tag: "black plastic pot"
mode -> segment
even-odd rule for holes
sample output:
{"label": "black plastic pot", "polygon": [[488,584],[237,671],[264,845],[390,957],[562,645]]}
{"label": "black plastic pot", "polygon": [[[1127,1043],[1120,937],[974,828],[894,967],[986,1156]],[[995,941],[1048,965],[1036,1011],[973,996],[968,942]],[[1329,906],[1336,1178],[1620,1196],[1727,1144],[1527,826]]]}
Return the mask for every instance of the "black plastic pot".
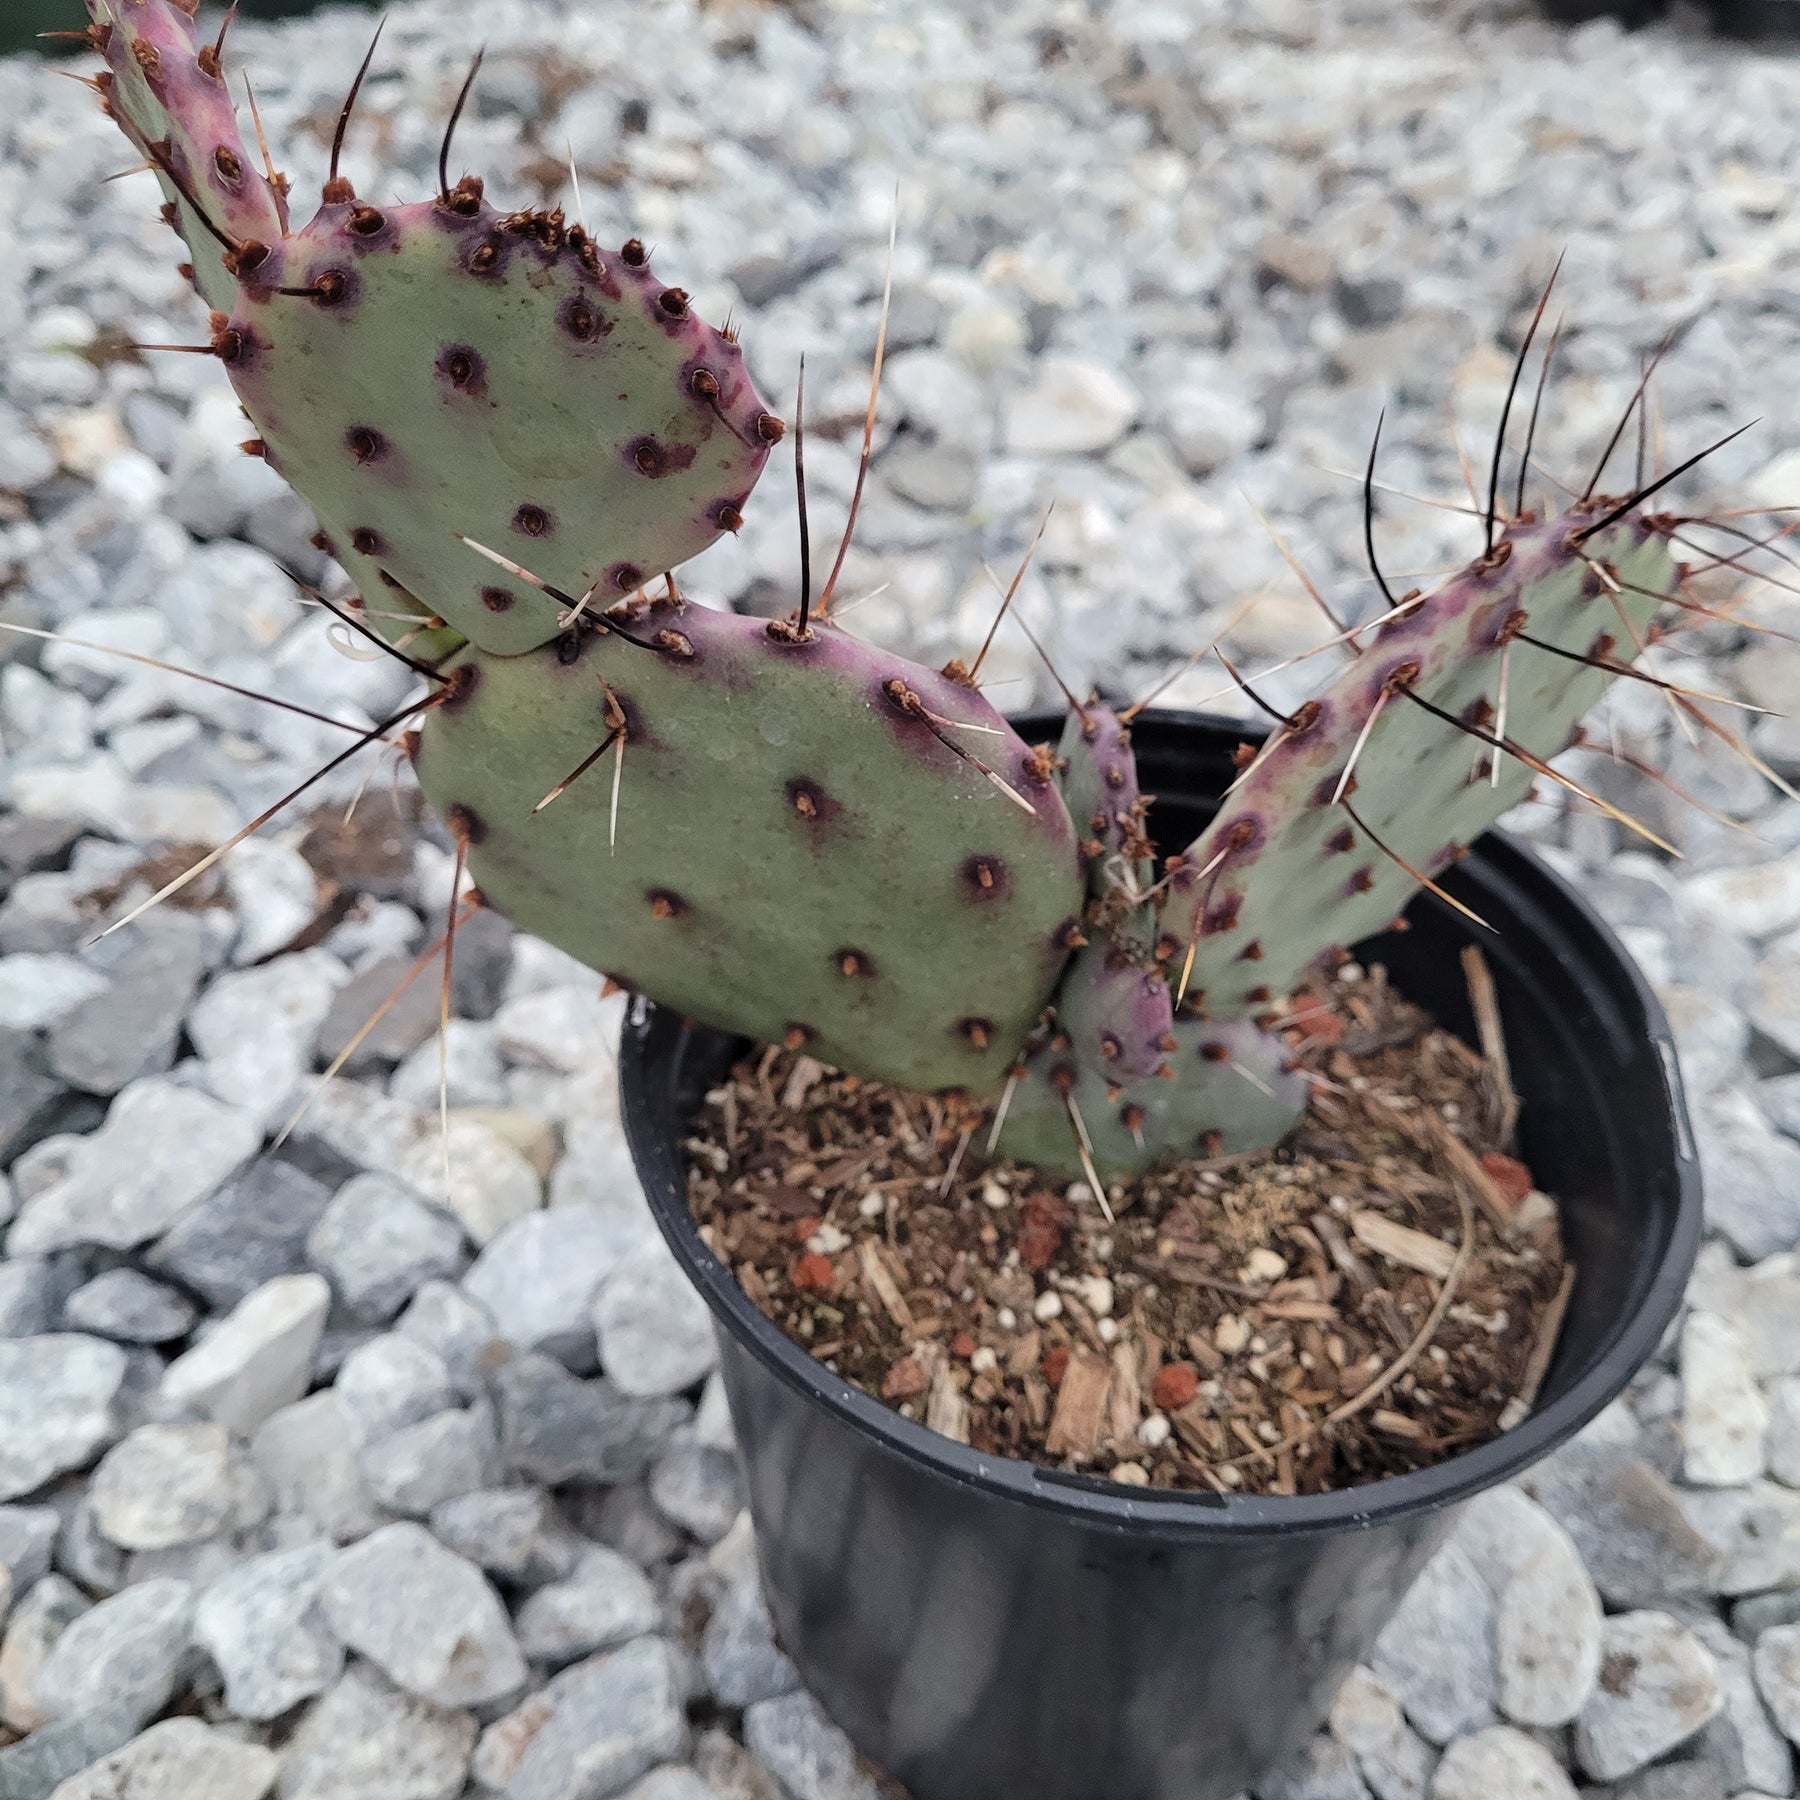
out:
{"label": "black plastic pot", "polygon": [[[1535,1463],[1609,1403],[1653,1351],[1677,1308],[1700,1235],[1700,1185],[1669,1034],[1654,998],[1609,931],[1567,885],[1521,848],[1490,834],[1446,882],[1499,929],[1481,938],[1498,986],[1514,1079],[1523,1098],[1522,1149],[1541,1184],[1562,1198],[1565,1235],[1579,1273],[1559,1348],[1534,1416],[1496,1441],[1429,1470],[1334,1494],[1293,1499],[1159,1494],[981,1455],[901,1418],[826,1371],[768,1321],[699,1239],[687,1208],[680,1141],[684,1119],[737,1046],[654,1010],[627,1030],[622,1061],[624,1116],[642,1182],[668,1242],[715,1314],[773,1617],[808,1686],[860,1748],[923,1800],[1223,1800],[1247,1787],[1318,1725],[1340,1680],[1370,1644],[1466,1499]],[[1152,820],[1171,845],[1183,844],[1211,811],[1243,727],[1193,715],[1148,714],[1133,729],[1145,791],[1159,796]],[[1425,894],[1409,910],[1412,929],[1368,944],[1403,989],[1453,1029],[1473,1033],[1458,953],[1475,928]]]}

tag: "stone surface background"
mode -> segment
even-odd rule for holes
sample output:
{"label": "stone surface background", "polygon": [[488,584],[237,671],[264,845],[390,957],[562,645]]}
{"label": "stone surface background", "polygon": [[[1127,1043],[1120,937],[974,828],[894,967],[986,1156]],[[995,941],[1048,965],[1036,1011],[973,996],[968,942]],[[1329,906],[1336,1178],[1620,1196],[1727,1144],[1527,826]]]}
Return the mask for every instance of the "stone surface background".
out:
{"label": "stone surface background", "polygon": [[[364,724],[405,696],[392,665],[346,654],[273,560],[323,576],[304,510],[236,446],[246,429],[213,362],[126,348],[202,334],[145,178],[81,90],[23,59],[0,63],[0,617],[77,641],[0,644],[0,1800],[460,1800],[859,1800],[875,1791],[770,1641],[711,1345],[652,1238],[616,1127],[610,1006],[587,971],[488,920],[462,938],[450,1043],[453,1178],[441,1174],[431,1003],[399,1006],[277,1156],[266,1146],[313,1076],[439,927],[452,865],[438,833],[395,816],[385,767],[369,776],[357,854],[285,820],[230,855],[200,907],[156,912],[89,951],[84,941],[146,892],[145,857],[221,839],[332,750],[341,734],[111,654],[164,656]],[[415,0],[396,8],[349,140],[358,188],[380,199],[428,192],[441,124],[478,35],[489,54],[456,157],[517,204],[567,201],[571,145],[591,226],[647,239],[709,317],[734,309],[759,378],[780,411],[808,354],[812,519],[826,555],[852,481],[890,203],[901,184],[892,355],[870,499],[843,588],[862,632],[936,660],[974,648],[995,604],[982,560],[1004,570],[1057,502],[1020,606],[1070,681],[1140,695],[1222,628],[1259,669],[1317,641],[1322,623],[1254,516],[1261,507],[1340,609],[1370,613],[1355,475],[1385,405],[1384,478],[1449,509],[1384,497],[1379,529],[1390,576],[1422,582],[1475,547],[1457,448],[1482,463],[1524,316],[1560,252],[1569,324],[1540,439],[1543,467],[1577,484],[1661,340],[1653,450],[1668,464],[1757,412],[1765,419],[1679,492],[1718,507],[1798,501],[1800,63],[1672,29],[1559,33],[1516,6],[1391,0],[590,6],[495,0],[479,16]],[[1754,826],[1738,833],[1598,755],[1577,760],[1681,847],[1680,864],[1548,796],[1512,821],[1582,880],[1664,994],[1680,1038],[1709,1179],[1710,1236],[1683,1321],[1625,1398],[1555,1462],[1474,1506],[1299,1765],[1264,1784],[1258,1800],[1723,1800],[1794,1792],[1800,1676],[1800,808],[1634,687],[1594,731]],[[368,21],[347,12],[234,36],[299,192],[314,192]],[[744,530],[689,571],[705,599],[784,610],[799,559],[786,469],[777,462]],[[1660,671],[1785,711],[1800,697],[1800,653],[1788,639],[1714,624],[1656,652]],[[1048,693],[1022,638],[1002,634],[986,668],[1009,706]],[[1770,716],[1751,735],[1776,768],[1800,768],[1797,728]],[[1170,699],[1235,705],[1212,668],[1182,676]],[[1742,616],[1791,630],[1791,597],[1762,587]],[[1325,659],[1268,679],[1278,702],[1303,694]],[[320,790],[341,814],[364,771]]]}

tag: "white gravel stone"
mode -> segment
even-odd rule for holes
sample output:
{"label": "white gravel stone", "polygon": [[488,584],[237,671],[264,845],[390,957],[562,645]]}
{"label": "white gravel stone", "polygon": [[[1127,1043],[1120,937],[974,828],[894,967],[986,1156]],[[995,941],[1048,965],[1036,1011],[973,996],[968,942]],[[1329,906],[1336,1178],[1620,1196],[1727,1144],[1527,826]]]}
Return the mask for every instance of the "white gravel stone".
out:
{"label": "white gravel stone", "polygon": [[33,1031],[53,1024],[87,999],[107,989],[107,977],[69,954],[21,952],[0,957],[0,1029]]}
{"label": "white gravel stone", "polygon": [[479,1728],[470,1712],[441,1710],[395,1688],[376,1668],[354,1662],[335,1685],[307,1711],[280,1752],[280,1800],[459,1800]]}
{"label": "white gravel stone", "polygon": [[593,1309],[601,1367],[624,1393],[636,1396],[672,1395],[697,1384],[712,1368],[718,1358],[709,1310],[660,1237],[648,1239],[629,1252],[602,1285]]}
{"label": "white gravel stone", "polygon": [[1370,1663],[1375,1675],[1400,1701],[1412,1723],[1428,1741],[1441,1745],[1493,1722],[1497,1681],[1493,1644],[1493,1602],[1488,1589],[1467,1553],[1453,1540],[1432,1558],[1377,1641]]}
{"label": "white gravel stone", "polygon": [[1576,1800],[1576,1787],[1552,1753],[1537,1740],[1512,1727],[1498,1726],[1458,1739],[1445,1750],[1430,1788],[1431,1800]]}
{"label": "white gravel stone", "polygon": [[515,1621],[520,1646],[531,1659],[560,1665],[609,1649],[657,1629],[662,1611],[650,1582],[632,1563],[612,1550],[598,1546],[583,1553],[570,1574],[537,1590],[522,1606]]}
{"label": "white gravel stone", "polygon": [[278,1513],[299,1521],[340,1543],[352,1542],[377,1529],[387,1518],[373,1498],[357,1464],[352,1430],[337,1389],[325,1389],[276,1411],[256,1429],[250,1448],[253,1462],[268,1487]]}
{"label": "white gravel stone", "polygon": [[134,1269],[122,1267],[105,1271],[73,1293],[63,1307],[61,1323],[67,1328],[133,1344],[163,1344],[187,1335],[197,1321],[196,1309],[182,1294]]}
{"label": "white gravel stone", "polygon": [[1330,1716],[1331,1733],[1356,1757],[1360,1774],[1376,1800],[1425,1800],[1437,1758],[1431,1749],[1407,1723],[1399,1703],[1367,1668],[1358,1666],[1344,1682],[1333,1701]]}
{"label": "white gravel stone", "polygon": [[399,1522],[338,1553],[320,1592],[325,1618],[346,1645],[375,1662],[397,1684],[422,1699],[447,1708],[485,1704],[511,1695],[523,1686],[528,1674],[503,1605],[478,1568],[439,1545],[421,1526]]}
{"label": "white gravel stone", "polygon": [[1754,1672],[1758,1688],[1776,1723],[1790,1741],[1800,1746],[1800,1623],[1770,1627],[1759,1635],[1754,1649]]}
{"label": "white gravel stone", "polygon": [[230,1436],[223,1424],[204,1423],[185,1425],[148,1424],[137,1429],[108,1452],[94,1474],[89,1494],[98,1524],[110,1541],[128,1550],[156,1550],[200,1542],[215,1535],[231,1516],[235,1497]]}
{"label": "white gravel stone", "polygon": [[1581,1768],[1595,1781],[1616,1781],[1639,1770],[1688,1740],[1720,1711],[1724,1703],[1713,1659],[1693,1634],[1664,1612],[1636,1611],[1607,1619],[1603,1634],[1600,1678],[1575,1727],[1574,1750]]}
{"label": "white gravel stone", "polygon": [[35,1700],[50,1717],[67,1720],[115,1701],[129,1706],[148,1719],[172,1698],[190,1664],[194,1595],[190,1582],[168,1578],[146,1581],[103,1600],[73,1620],[59,1636],[34,1681]]}
{"label": "white gravel stone", "polygon": [[1064,354],[1043,358],[1030,385],[1013,396],[1005,411],[1006,448],[1016,454],[1036,456],[1090,453],[1105,450],[1118,439],[1139,410],[1138,395],[1111,369]]}
{"label": "white gravel stone", "polygon": [[795,1800],[877,1800],[877,1786],[859,1765],[850,1741],[809,1695],[798,1693],[756,1703],[744,1715],[744,1741],[752,1753],[776,1775]]}
{"label": "white gravel stone", "polygon": [[207,1197],[254,1155],[261,1142],[261,1123],[248,1113],[160,1076],[136,1081],[116,1097],[99,1132],[84,1140],[67,1177],[26,1201],[8,1235],[7,1250],[14,1255],[85,1243],[126,1250],[165,1232],[186,1207]]}
{"label": "white gravel stone", "polygon": [[235,969],[214,977],[189,1013],[186,1030],[203,1060],[199,1076],[213,1093],[255,1112],[266,1129],[279,1129],[304,1099],[320,1028],[349,972],[334,955],[317,948],[277,957],[260,967]]}
{"label": "white gravel stone", "polygon": [[277,1756],[259,1744],[248,1743],[194,1718],[165,1720],[55,1788],[49,1800],[261,1800],[276,1782]]}
{"label": "white gravel stone", "polygon": [[203,1339],[169,1366],[162,1383],[162,1397],[171,1404],[192,1406],[240,1433],[251,1433],[271,1415],[305,1393],[312,1361],[330,1304],[330,1288],[322,1276],[307,1274],[276,1278],[254,1291]]}
{"label": "white gravel stone", "polygon": [[1687,1480],[1699,1485],[1732,1486],[1749,1482],[1764,1472],[1771,1410],[1754,1380],[1743,1335],[1729,1320],[1698,1310],[1689,1313],[1682,1329],[1681,1347],[1683,1472]]}
{"label": "white gravel stone", "polygon": [[1574,1719],[1590,1697],[1600,1669],[1603,1618],[1600,1598],[1568,1535],[1550,1521],[1551,1533],[1500,1590],[1493,1620],[1499,1709],[1516,1724],[1543,1727],[1562,1725]]}
{"label": "white gravel stone", "polygon": [[327,1276],[343,1306],[360,1321],[378,1324],[392,1318],[427,1280],[453,1278],[463,1267],[463,1232],[455,1220],[425,1204],[408,1188],[385,1174],[366,1174],[352,1179],[339,1191],[308,1237],[308,1254],[315,1268]]}
{"label": "white gravel stone", "polygon": [[59,1637],[90,1605],[89,1599],[62,1574],[47,1574],[20,1596],[0,1641],[0,1723],[19,1733],[31,1733],[49,1724],[54,1717],[39,1700],[38,1678]]}
{"label": "white gravel stone", "polygon": [[578,1366],[587,1366],[593,1354],[592,1306],[601,1286],[654,1228],[647,1221],[586,1206],[560,1206],[521,1219],[506,1228],[482,1252],[463,1280],[464,1291],[488,1310],[501,1336],[519,1350],[544,1349],[557,1356],[577,1355]]}
{"label": "white gravel stone", "polygon": [[119,1424],[115,1405],[127,1372],[127,1356],[118,1346],[96,1338],[71,1334],[57,1334],[0,1341],[0,1500],[10,1500],[34,1492],[57,1474],[83,1466],[118,1435]]}
{"label": "white gravel stone", "polygon": [[488,1729],[477,1753],[474,1770],[483,1785],[501,1790],[509,1800],[604,1800],[661,1763],[684,1754],[689,1740],[685,1706],[687,1672],[681,1654],[663,1638],[646,1637],[562,1671],[546,1689]]}
{"label": "white gravel stone", "polygon": [[329,1545],[310,1544],[256,1556],[205,1590],[195,1612],[195,1637],[224,1677],[226,1706],[241,1719],[273,1720],[331,1686],[343,1670],[345,1649],[326,1623],[318,1604],[319,1588],[333,1557]]}

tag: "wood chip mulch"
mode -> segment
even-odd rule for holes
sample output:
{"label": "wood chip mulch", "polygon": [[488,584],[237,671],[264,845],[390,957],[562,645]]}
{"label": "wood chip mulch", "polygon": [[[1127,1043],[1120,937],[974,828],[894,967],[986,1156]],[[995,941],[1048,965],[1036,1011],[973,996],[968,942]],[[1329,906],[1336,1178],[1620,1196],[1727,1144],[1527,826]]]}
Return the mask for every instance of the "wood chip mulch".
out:
{"label": "wood chip mulch", "polygon": [[[834,1073],[802,1054],[769,1049],[748,1056],[708,1098],[688,1140],[690,1200],[703,1234],[766,1314],[813,1356],[901,1413],[978,1449],[1139,1485],[1292,1495],[1338,1489],[1423,1467],[1479,1444],[1526,1417],[1547,1366],[1574,1274],[1562,1257],[1557,1210],[1509,1150],[1516,1107],[1498,1038],[1484,1031],[1485,1057],[1439,1027],[1387,985],[1383,970],[1351,967],[1336,981],[1291,1001],[1289,1041],[1318,1078],[1310,1111],[1281,1148],[1251,1157],[1180,1164],[1111,1191],[1112,1224],[1084,1185],[1052,1182],[1022,1164],[980,1165],[980,1132],[957,1153],[968,1121],[943,1101]],[[1479,1014],[1485,971],[1470,969]]]}

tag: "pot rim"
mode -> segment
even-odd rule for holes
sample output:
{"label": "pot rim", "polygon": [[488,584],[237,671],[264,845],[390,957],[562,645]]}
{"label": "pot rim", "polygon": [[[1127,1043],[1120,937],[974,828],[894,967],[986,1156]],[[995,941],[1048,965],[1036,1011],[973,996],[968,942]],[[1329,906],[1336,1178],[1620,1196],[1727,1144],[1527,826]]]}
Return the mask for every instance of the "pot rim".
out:
{"label": "pot rim", "polygon": [[[1634,1000],[1661,1068],[1675,1153],[1677,1198],[1667,1249],[1636,1307],[1569,1388],[1509,1432],[1425,1469],[1323,1494],[1291,1497],[1134,1488],[1097,1475],[1075,1474],[980,1452],[901,1416],[831,1371],[792,1341],[751,1301],[730,1269],[701,1240],[680,1181],[655,1179],[652,1055],[667,1044],[669,1073],[676,1080],[696,1029],[640,1000],[634,1001],[622,1038],[619,1072],[626,1132],[651,1210],[671,1250],[714,1314],[715,1323],[752,1351],[771,1373],[895,1455],[944,1481],[987,1490],[993,1498],[1069,1514],[1091,1527],[1156,1536],[1240,1539],[1360,1529],[1444,1507],[1504,1481],[1543,1459],[1601,1412],[1656,1350],[1681,1303],[1702,1232],[1701,1176],[1670,1028],[1654,992],[1619,940],[1583,895],[1536,853],[1496,830],[1472,845],[1468,867],[1514,864],[1546,888],[1592,936],[1595,964]],[[1166,725],[1242,728],[1241,722],[1195,712],[1159,709],[1149,716]]]}

